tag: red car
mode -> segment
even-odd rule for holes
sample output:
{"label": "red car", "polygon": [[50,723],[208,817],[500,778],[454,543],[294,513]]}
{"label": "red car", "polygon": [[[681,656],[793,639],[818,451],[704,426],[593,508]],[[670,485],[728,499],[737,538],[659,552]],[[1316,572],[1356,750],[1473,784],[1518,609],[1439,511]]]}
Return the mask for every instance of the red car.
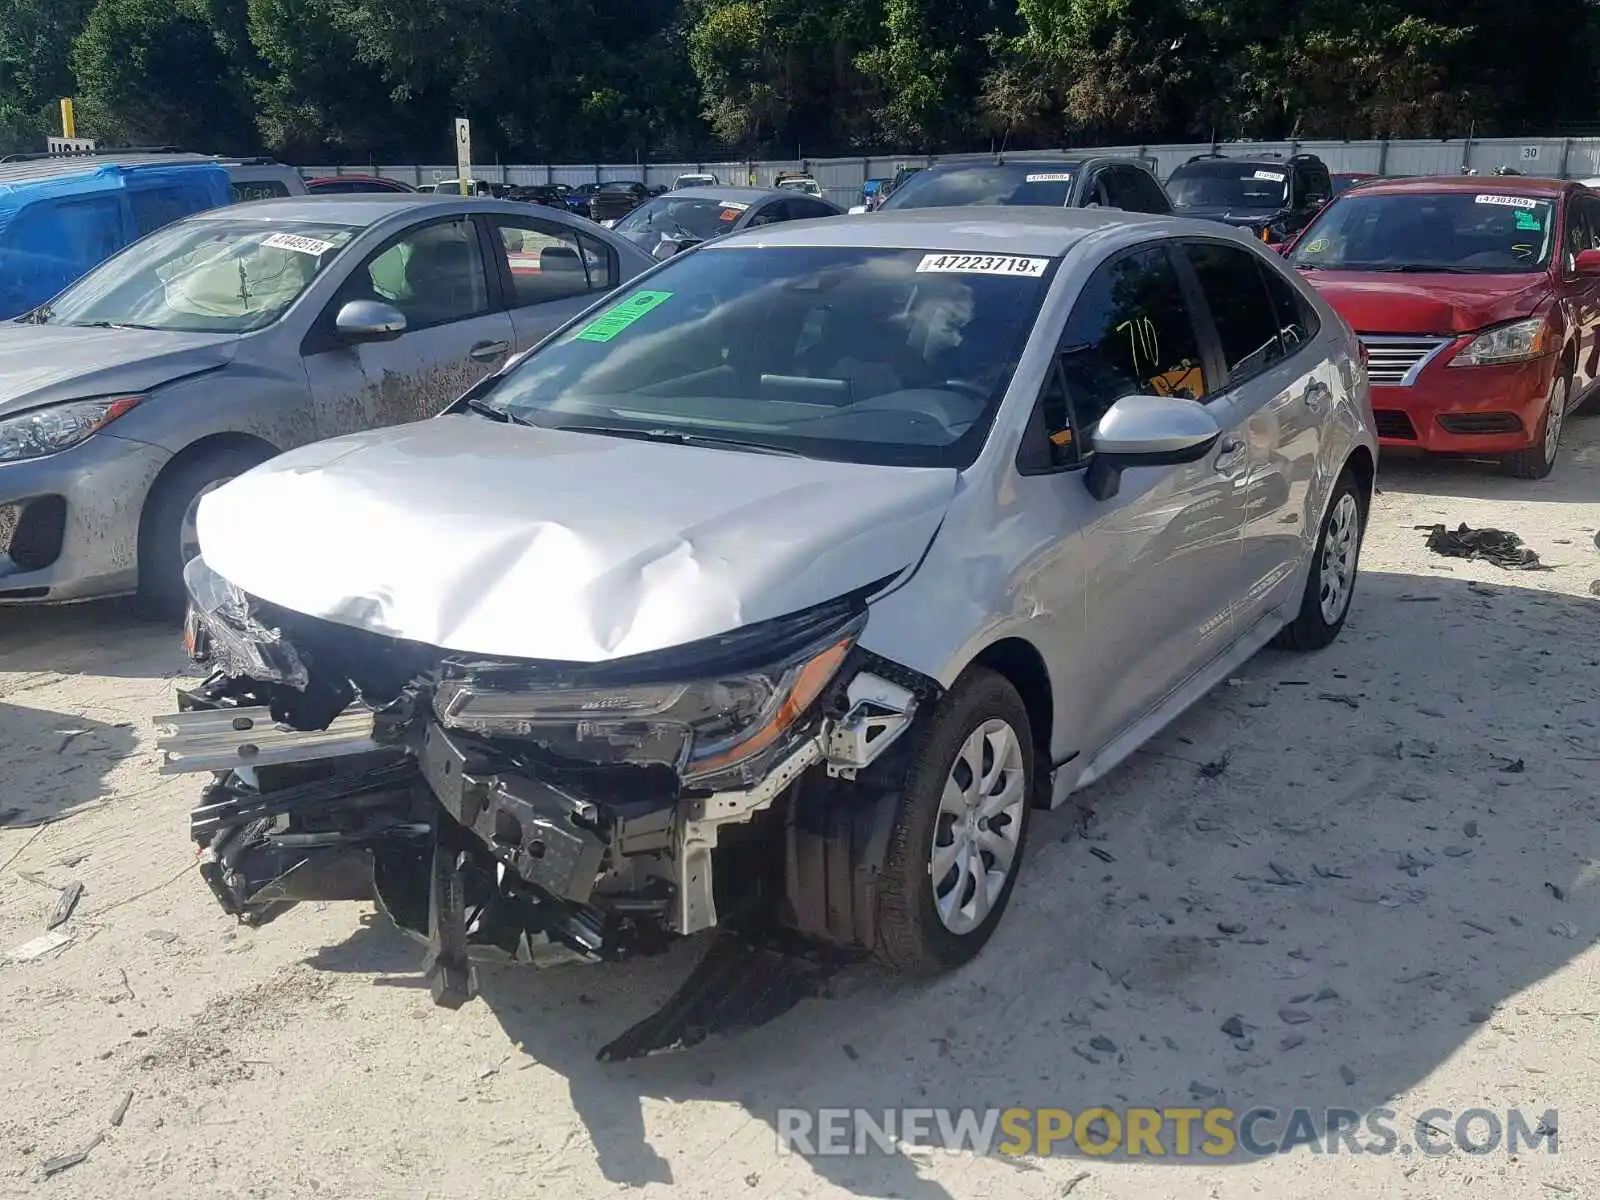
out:
{"label": "red car", "polygon": [[1600,197],[1575,183],[1523,177],[1372,180],[1333,201],[1298,238],[1286,256],[1358,333],[1367,350],[1377,428],[1382,446],[1500,459],[1512,475],[1535,480],[1551,473],[1565,418],[1600,380]]}
{"label": "red car", "polygon": [[415,188],[401,181],[376,176],[356,175],[342,175],[333,177],[314,178],[305,182],[308,192],[315,194],[371,193],[384,192],[415,192]]}

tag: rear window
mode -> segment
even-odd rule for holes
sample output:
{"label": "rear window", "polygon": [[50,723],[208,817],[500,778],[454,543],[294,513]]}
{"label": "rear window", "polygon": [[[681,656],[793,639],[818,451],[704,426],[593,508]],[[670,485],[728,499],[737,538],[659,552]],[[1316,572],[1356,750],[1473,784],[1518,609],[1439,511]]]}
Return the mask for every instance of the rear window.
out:
{"label": "rear window", "polygon": [[883,211],[922,208],[965,206],[1028,206],[1061,207],[1067,204],[1073,181],[1073,169],[1056,165],[1019,163],[1001,166],[982,166],[920,172],[901,185],[883,205]]}
{"label": "rear window", "polygon": [[241,202],[287,197],[290,193],[286,185],[278,180],[261,180],[260,181],[234,182],[232,188],[235,200]]}
{"label": "rear window", "polygon": [[752,205],[748,201],[677,197],[670,194],[650,201],[626,216],[615,227],[618,233],[663,233],[673,236],[686,236],[700,240],[707,240],[731,229]]}
{"label": "rear window", "polygon": [[1548,266],[1553,251],[1556,205],[1553,199],[1495,192],[1492,185],[1481,190],[1379,195],[1359,190],[1348,194],[1327,208],[1300,238],[1290,260],[1299,268],[1361,271],[1507,274],[1542,271]]}
{"label": "rear window", "polygon": [[1011,378],[1055,269],[1055,260],[1036,256],[951,254],[928,250],[727,247],[690,254],[668,265],[528,358],[483,399],[521,421],[543,426],[730,439],[819,458],[908,466],[966,466],[976,457]]}
{"label": "rear window", "polygon": [[1168,195],[1176,208],[1203,208],[1273,210],[1281,208],[1287,203],[1289,174],[1287,164],[1261,164],[1214,160],[1185,164],[1174,171],[1167,184]]}

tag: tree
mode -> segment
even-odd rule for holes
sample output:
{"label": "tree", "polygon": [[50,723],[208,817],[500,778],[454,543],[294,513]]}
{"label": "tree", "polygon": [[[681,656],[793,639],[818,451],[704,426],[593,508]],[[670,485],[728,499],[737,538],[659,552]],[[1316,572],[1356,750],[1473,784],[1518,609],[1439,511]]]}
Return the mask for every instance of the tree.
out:
{"label": "tree", "polygon": [[98,0],[74,46],[72,60],[87,129],[104,141],[154,145],[176,144],[199,150],[240,153],[253,150],[260,144],[237,72],[241,67],[221,41],[206,8],[189,0]]}
{"label": "tree", "polygon": [[44,137],[59,130],[56,124],[59,98],[71,96],[74,85],[70,65],[71,43],[86,18],[90,0],[0,0],[0,153],[42,150]]}

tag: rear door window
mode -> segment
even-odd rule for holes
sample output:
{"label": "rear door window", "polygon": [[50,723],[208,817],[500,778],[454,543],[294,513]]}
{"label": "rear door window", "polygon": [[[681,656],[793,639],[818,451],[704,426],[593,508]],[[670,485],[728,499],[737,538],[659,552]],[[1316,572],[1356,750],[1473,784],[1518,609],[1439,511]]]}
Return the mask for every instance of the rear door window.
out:
{"label": "rear door window", "polygon": [[1258,374],[1285,356],[1279,334],[1279,319],[1266,288],[1262,270],[1252,252],[1236,246],[1210,242],[1192,242],[1186,248],[1215,325],[1232,386]]}
{"label": "rear door window", "polygon": [[504,255],[514,294],[514,308],[566,299],[609,287],[609,276],[597,280],[591,276],[590,264],[594,256],[586,253],[578,232],[555,223],[526,218],[496,217],[495,222],[498,245]]}
{"label": "rear door window", "polygon": [[1320,321],[1314,307],[1283,274],[1266,265],[1259,264],[1279,325],[1279,334],[1285,353],[1291,355],[1300,347],[1316,337],[1320,330]]}

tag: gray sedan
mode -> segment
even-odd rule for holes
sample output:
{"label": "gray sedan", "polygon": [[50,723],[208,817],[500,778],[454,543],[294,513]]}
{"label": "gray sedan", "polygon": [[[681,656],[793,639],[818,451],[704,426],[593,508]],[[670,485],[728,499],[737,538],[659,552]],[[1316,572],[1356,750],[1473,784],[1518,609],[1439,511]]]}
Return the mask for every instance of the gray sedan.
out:
{"label": "gray sedan", "polygon": [[466,388],[652,263],[629,241],[565,213],[494,200],[399,194],[323,196],[267,201],[214,210],[160,230],[107,261],[43,307],[0,330],[0,603],[77,600],[136,591],[152,612],[182,611],[182,566],[194,552],[194,510],[201,494],[282,451],[310,441],[434,415]]}
{"label": "gray sedan", "polygon": [[843,215],[843,210],[826,201],[788,189],[719,186],[682,188],[653,199],[619,220],[613,228],[659,259],[666,259],[692,245],[746,229],[790,221]]}

